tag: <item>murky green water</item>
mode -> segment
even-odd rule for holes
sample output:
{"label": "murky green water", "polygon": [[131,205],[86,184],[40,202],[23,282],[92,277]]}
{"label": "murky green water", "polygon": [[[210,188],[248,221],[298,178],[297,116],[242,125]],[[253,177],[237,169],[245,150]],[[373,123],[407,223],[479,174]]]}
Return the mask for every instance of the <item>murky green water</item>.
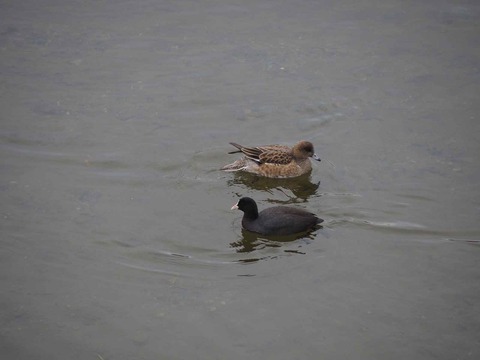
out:
{"label": "murky green water", "polygon": [[[478,43],[480,7],[475,1],[457,2],[347,1],[260,1],[179,1],[25,2],[0,5],[0,274],[2,287],[0,313],[0,350],[4,359],[472,359],[480,356],[480,141],[480,55]],[[294,143],[301,139],[311,140],[323,162],[315,164],[311,176],[279,180],[221,172],[217,169],[235,159],[228,141],[245,144]],[[323,228],[304,238],[278,242],[263,239],[241,231],[241,213],[229,210],[241,195],[255,198],[262,209],[279,203],[310,209],[326,220]]]}

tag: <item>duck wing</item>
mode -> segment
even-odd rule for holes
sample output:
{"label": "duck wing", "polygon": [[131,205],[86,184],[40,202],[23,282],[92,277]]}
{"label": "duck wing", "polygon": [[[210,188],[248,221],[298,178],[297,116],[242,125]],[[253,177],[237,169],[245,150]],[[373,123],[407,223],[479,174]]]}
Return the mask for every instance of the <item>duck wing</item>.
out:
{"label": "duck wing", "polygon": [[288,164],[294,160],[293,155],[290,148],[286,147],[278,148],[269,148],[265,149],[260,153],[258,157],[261,163],[268,163],[273,164],[284,165]]}
{"label": "duck wing", "polygon": [[266,145],[262,146],[252,147],[243,146],[239,144],[231,142],[230,144],[239,149],[228,153],[230,154],[240,152],[242,152],[247,158],[260,164],[263,163],[280,164],[282,165],[290,163],[293,159],[292,151],[290,147],[283,145]]}

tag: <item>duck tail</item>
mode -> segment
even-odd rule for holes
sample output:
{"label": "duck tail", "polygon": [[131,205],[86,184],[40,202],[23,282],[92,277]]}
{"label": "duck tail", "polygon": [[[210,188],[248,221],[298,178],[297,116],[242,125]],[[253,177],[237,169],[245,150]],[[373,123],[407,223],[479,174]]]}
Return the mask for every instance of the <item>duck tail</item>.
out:
{"label": "duck tail", "polygon": [[238,153],[242,152],[242,148],[244,147],[236,143],[232,142],[230,142],[230,144],[238,149],[239,150],[232,151],[227,153],[230,154]]}

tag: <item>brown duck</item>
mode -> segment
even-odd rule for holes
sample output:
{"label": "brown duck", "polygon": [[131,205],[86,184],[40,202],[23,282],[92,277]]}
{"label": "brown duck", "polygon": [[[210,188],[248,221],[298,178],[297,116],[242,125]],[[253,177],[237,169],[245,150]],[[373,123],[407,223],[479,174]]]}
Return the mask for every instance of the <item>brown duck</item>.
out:
{"label": "brown duck", "polygon": [[236,161],[221,168],[221,170],[232,172],[237,171],[243,171],[271,178],[283,178],[296,177],[310,172],[312,168],[310,157],[320,162],[320,158],[314,153],[314,148],[311,142],[302,140],[292,147],[284,145],[268,145],[253,147],[247,147],[231,142],[230,144],[239,149],[228,153],[243,153],[244,157]]}

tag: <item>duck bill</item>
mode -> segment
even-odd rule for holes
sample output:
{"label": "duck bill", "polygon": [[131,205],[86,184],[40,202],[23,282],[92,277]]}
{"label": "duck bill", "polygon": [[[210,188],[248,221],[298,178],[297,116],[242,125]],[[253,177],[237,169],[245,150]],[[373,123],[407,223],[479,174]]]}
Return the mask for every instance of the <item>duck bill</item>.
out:
{"label": "duck bill", "polygon": [[322,160],[315,154],[313,154],[312,158],[315,160],[320,162]]}
{"label": "duck bill", "polygon": [[234,205],[231,207],[231,210],[235,210],[238,209],[238,203]]}

